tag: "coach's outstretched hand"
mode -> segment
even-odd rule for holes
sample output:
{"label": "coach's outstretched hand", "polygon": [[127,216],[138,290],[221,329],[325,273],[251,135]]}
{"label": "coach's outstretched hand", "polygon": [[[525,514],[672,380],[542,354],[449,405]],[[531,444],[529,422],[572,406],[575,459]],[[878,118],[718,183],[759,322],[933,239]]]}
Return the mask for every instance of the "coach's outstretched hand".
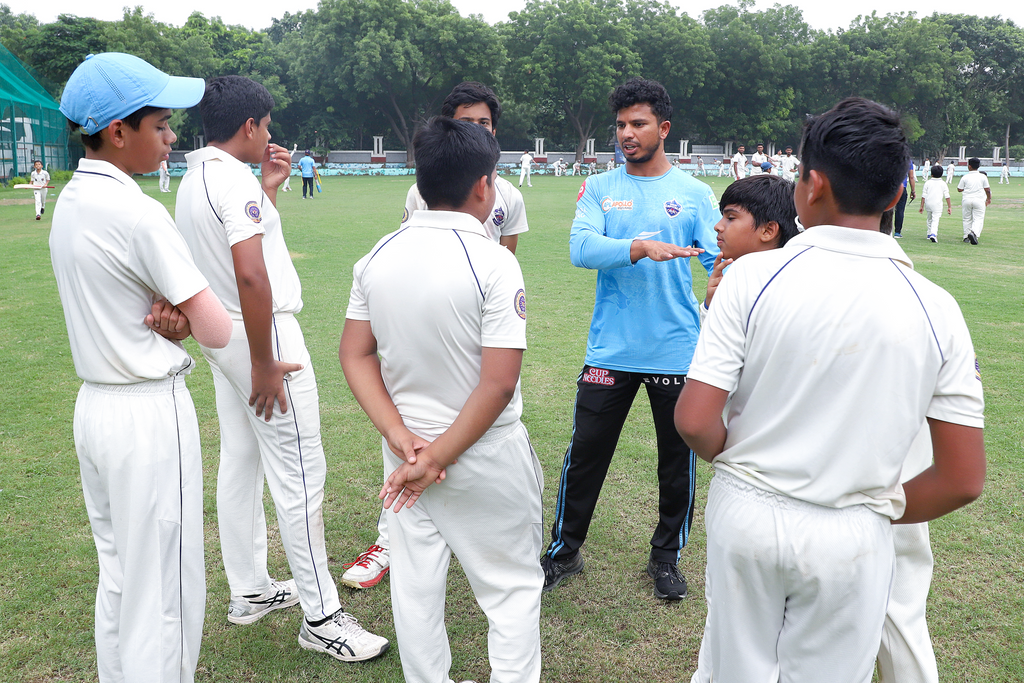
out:
{"label": "coach's outstretched hand", "polygon": [[687,257],[696,256],[704,252],[703,248],[689,247],[684,247],[668,243],[651,240],[635,240],[631,243],[630,252],[630,259],[634,263],[645,257],[658,262]]}

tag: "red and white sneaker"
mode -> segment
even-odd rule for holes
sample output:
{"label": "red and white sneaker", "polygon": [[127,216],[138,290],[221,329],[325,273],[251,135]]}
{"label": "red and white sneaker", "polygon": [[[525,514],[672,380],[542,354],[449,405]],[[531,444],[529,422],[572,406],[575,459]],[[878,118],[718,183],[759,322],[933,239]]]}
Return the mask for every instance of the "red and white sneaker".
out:
{"label": "red and white sneaker", "polygon": [[341,579],[341,583],[347,586],[358,589],[373,587],[380,582],[388,571],[390,566],[390,559],[389,548],[373,544],[353,562],[346,565],[346,570]]}

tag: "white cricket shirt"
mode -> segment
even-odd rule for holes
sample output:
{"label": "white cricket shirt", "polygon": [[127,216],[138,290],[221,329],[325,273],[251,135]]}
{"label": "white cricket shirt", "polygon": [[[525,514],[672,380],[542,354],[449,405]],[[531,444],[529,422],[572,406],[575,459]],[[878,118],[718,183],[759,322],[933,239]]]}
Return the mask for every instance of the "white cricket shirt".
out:
{"label": "white cricket shirt", "polygon": [[745,155],[738,152],[732,157],[730,164],[735,163],[736,167],[733,171],[734,177],[741,179],[741,178],[745,177],[745,168],[747,161]]}
{"label": "white cricket shirt", "polygon": [[133,179],[108,162],[83,158],[69,183],[60,194],[55,207],[49,241],[51,260],[65,317],[73,359],[78,376],[87,382],[122,385],[169,377],[191,366],[193,361],[181,344],[158,335],[143,323],[155,301],[164,298],[176,305],[193,297],[208,286],[164,206],[144,193]]}
{"label": "white cricket shirt", "polygon": [[532,157],[528,154],[523,154],[520,159],[521,164],[521,168],[525,170],[529,170],[533,161]]}
{"label": "white cricket shirt", "polygon": [[789,180],[793,180],[795,176],[795,172],[799,165],[799,159],[792,155],[782,157],[779,164],[785,178]]}
{"label": "white cricket shirt", "polygon": [[[426,438],[435,439],[453,423],[473,390],[479,384],[482,347],[526,349],[526,306],[522,273],[514,255],[488,238],[481,224],[469,214],[446,211],[416,211],[404,227],[382,238],[356,265],[346,318],[369,321],[378,345],[383,381],[408,429]],[[491,428],[506,426],[518,420],[523,408],[518,382],[514,396]]]}
{"label": "white cricket shirt", "polygon": [[47,186],[50,182],[50,174],[44,169],[40,171],[33,170],[30,175],[30,184],[38,186]]}
{"label": "white cricket shirt", "polygon": [[768,156],[766,154],[754,152],[751,159],[752,169],[751,175],[759,175],[762,173],[761,164],[768,160]]}
{"label": "white cricket shirt", "polygon": [[713,464],[760,488],[823,506],[839,508],[861,504],[895,519],[903,515],[905,499],[898,479],[907,454],[926,417],[973,427],[983,427],[982,385],[970,336],[957,303],[948,293],[913,271],[908,258],[892,239],[882,233],[819,225],[793,238],[781,249],[748,254],[734,263],[715,294],[690,367],[689,377],[730,392],[727,441]]}
{"label": "white cricket shirt", "polygon": [[209,146],[185,155],[188,167],[179,187],[176,200],[176,222],[195,258],[196,263],[227,310],[236,319],[242,318],[231,250],[232,245],[262,234],[262,249],[273,297],[273,312],[297,313],[302,309],[301,285],[283,237],[280,215],[249,166],[222,150]]}
{"label": "white cricket shirt", "polygon": [[930,178],[925,182],[922,194],[924,201],[925,208],[930,211],[934,212],[942,210],[944,199],[950,198],[949,188],[946,182],[939,178]]}
{"label": "white cricket shirt", "polygon": [[984,200],[986,197],[984,190],[990,187],[987,176],[983,175],[978,171],[970,171],[961,178],[958,184],[958,188],[963,191],[963,199],[980,199]]}
{"label": "white cricket shirt", "polygon": [[[509,236],[523,233],[529,230],[523,196],[520,190],[507,180],[497,175],[495,181],[495,202],[489,218],[483,225],[487,236],[497,243],[502,236]],[[418,187],[415,183],[408,191],[402,223],[406,224],[415,211],[426,210],[428,207],[418,192]]]}

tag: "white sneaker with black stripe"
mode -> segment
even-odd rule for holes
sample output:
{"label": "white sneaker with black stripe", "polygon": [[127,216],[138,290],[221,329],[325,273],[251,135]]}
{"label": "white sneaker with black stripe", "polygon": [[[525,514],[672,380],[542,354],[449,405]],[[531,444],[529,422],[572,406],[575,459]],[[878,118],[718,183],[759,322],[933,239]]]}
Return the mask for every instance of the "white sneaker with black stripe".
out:
{"label": "white sneaker with black stripe", "polygon": [[300,602],[296,584],[294,578],[283,582],[272,580],[270,588],[262,594],[251,596],[231,596],[228,615],[228,621],[235,624],[245,625],[254,623],[272,611],[287,608]]}
{"label": "white sneaker with black stripe", "polygon": [[299,644],[302,648],[322,652],[342,661],[355,662],[373,659],[385,653],[391,645],[387,639],[373,634],[362,628],[356,618],[348,613],[338,609],[328,620],[317,626],[311,625],[306,618],[303,619],[298,638]]}

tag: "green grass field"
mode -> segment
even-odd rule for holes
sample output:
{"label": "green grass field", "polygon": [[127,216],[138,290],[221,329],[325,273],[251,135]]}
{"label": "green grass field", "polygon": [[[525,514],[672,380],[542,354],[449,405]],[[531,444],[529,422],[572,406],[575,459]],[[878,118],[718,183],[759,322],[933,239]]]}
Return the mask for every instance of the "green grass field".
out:
{"label": "green grass field", "polygon": [[[72,435],[73,406],[78,388],[49,259],[48,228],[57,187],[43,221],[35,222],[30,196],[14,190],[0,190],[0,378],[3,401],[0,444],[0,681],[94,681],[93,608],[97,573],[96,556],[83,501]],[[931,524],[936,566],[928,613],[942,681],[1020,681],[1024,670],[1024,463],[1022,459],[1022,343],[1024,335],[1024,180],[1008,187],[993,184],[994,201],[979,247],[962,244],[957,192],[952,216],[941,219],[939,244],[930,244],[915,201],[901,243],[920,271],[957,297],[972,332],[986,390],[989,470],[985,492],[977,503]],[[699,463],[698,512],[681,568],[690,585],[690,598],[671,605],[653,598],[645,568],[656,511],[656,442],[645,393],[641,392],[623,432],[585,548],[587,570],[544,597],[541,624],[545,681],[684,681],[693,672],[706,609],[703,597],[705,546],[702,512],[712,467]],[[281,195],[279,203],[288,242],[303,285],[305,306],[300,318],[319,378],[323,432],[329,470],[324,507],[328,547],[335,576],[375,539],[381,469],[379,437],[350,394],[336,358],[354,263],[385,233],[397,228],[410,178],[329,177],[316,201],[302,201],[299,191]],[[537,176],[525,194],[531,230],[521,237],[517,253],[527,282],[529,346],[523,369],[524,419],[545,470],[545,512],[551,520],[561,460],[569,438],[576,377],[582,364],[593,301],[595,274],[569,265],[567,243],[579,178]],[[227,623],[228,588],[221,562],[215,509],[218,433],[211,373],[191,339],[188,344],[199,364],[188,381],[199,413],[204,453],[208,607],[197,681],[361,681],[379,683],[403,680],[397,649],[369,664],[344,664],[298,648],[299,609],[280,611],[249,627]],[[452,678],[487,681],[486,623],[457,564],[451,572],[447,619],[453,654]],[[387,580],[375,589],[359,592],[342,588],[342,600],[369,630],[394,639]],[[273,575],[289,577],[283,550],[272,530],[270,561]],[[142,179],[144,190],[173,209],[174,194],[159,194],[156,179]],[[703,295],[705,276],[697,271],[694,288]],[[726,180],[714,178],[709,182],[719,195]]]}

